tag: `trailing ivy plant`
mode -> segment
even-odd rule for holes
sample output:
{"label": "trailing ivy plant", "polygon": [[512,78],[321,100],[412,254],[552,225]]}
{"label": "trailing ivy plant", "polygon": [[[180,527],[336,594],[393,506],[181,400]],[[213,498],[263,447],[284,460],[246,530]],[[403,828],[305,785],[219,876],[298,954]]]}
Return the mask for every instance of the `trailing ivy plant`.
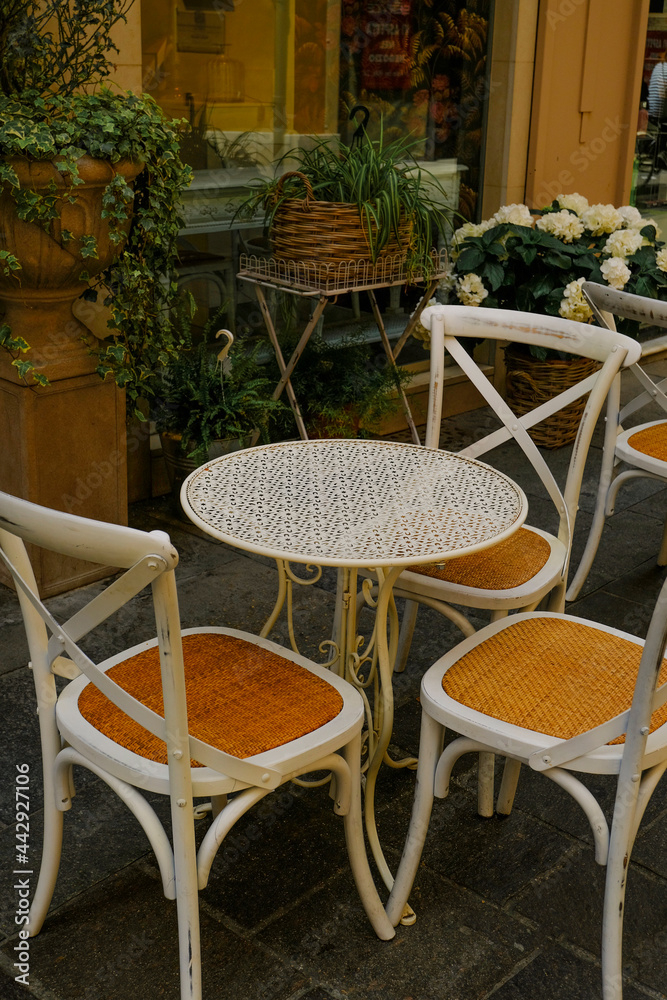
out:
{"label": "trailing ivy plant", "polygon": [[[187,307],[187,299],[179,298],[175,271],[181,194],[191,179],[191,170],[180,161],[179,148],[184,122],[168,120],[152,98],[115,90],[103,84],[113,68],[111,30],[124,19],[134,0],[1,0],[0,15],[0,182],[14,200],[19,218],[38,224],[65,249],[73,234],[52,225],[59,216],[62,201],[75,202],[77,185],[82,183],[76,162],[85,155],[115,163],[126,160],[145,164],[131,188],[118,173],[104,191],[102,216],[109,221],[111,242],[119,249],[112,263],[92,280],[85,269],[85,261],[98,257],[94,236],[83,236],[74,250],[84,262],[81,277],[91,283],[83,297],[96,302],[99,295],[111,310],[110,335],[97,351],[101,378],[111,374],[127,394],[129,408],[141,416],[136,400],[153,395],[156,370],[174,354],[179,338],[174,312]],[[42,192],[22,187],[10,158],[23,157],[52,162],[64,178],[64,191],[53,184]],[[20,376],[45,384],[46,379],[34,369],[27,343],[4,324],[0,326],[0,345],[12,353]],[[0,251],[0,267],[20,284],[21,259],[5,250]],[[121,230],[131,211],[132,219],[128,239]]]}

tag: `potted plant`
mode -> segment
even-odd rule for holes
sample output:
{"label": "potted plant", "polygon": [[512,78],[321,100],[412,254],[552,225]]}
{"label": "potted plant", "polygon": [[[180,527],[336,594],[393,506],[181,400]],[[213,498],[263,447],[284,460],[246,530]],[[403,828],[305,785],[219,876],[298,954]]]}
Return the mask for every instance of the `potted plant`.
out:
{"label": "potted plant", "polygon": [[[319,438],[354,437],[372,432],[373,427],[400,405],[399,388],[410,382],[412,376],[407,370],[390,364],[384,359],[374,359],[370,347],[363,339],[360,333],[346,335],[339,343],[328,342],[321,336],[311,337],[290,379],[300,404],[308,435]],[[291,414],[286,413],[279,422],[283,437],[294,436]],[[276,366],[275,379],[279,378]]]}
{"label": "potted plant", "polygon": [[[643,218],[633,206],[590,205],[582,195],[559,195],[550,206],[535,214],[524,205],[503,206],[493,217],[478,224],[467,223],[455,232],[452,243],[450,270],[441,289],[463,304],[537,312],[588,322],[593,314],[580,289],[585,279],[655,298],[667,297],[667,246],[659,239],[655,221]],[[511,345],[506,351],[507,395],[519,414],[532,407],[537,396],[549,399],[581,378],[583,361],[555,351]],[[538,426],[533,433],[536,442],[552,448],[574,439],[585,399]],[[627,320],[621,322],[618,329],[631,336],[638,336],[638,323]]]}
{"label": "potted plant", "polygon": [[[0,298],[5,308],[5,321],[0,327],[0,344],[10,356],[2,367],[3,378],[47,384],[50,379],[67,377],[96,369],[103,378],[110,373],[127,392],[131,409],[139,398],[150,394],[156,367],[173,349],[175,326],[169,314],[178,301],[174,273],[181,193],[192,175],[179,158],[179,123],[170,123],[152,99],[103,86],[112,69],[112,30],[124,17],[134,0],[78,0],[76,17],[62,0],[9,0],[3,6],[0,40]],[[111,312],[109,339],[100,344],[70,310],[79,295],[94,302],[99,295]]]}
{"label": "potted plant", "polygon": [[174,493],[178,492],[183,479],[192,471],[207,460],[249,446],[254,433],[258,430],[263,440],[268,440],[269,419],[283,409],[283,404],[270,398],[274,385],[257,360],[257,347],[251,349],[227,330],[218,331],[216,337],[225,337],[226,343],[216,355],[215,345],[209,344],[208,335],[215,322],[215,317],[208,326],[203,340],[194,347],[189,341],[187,348],[172,357],[162,371],[154,411],[157,429],[160,433],[167,473]]}
{"label": "potted plant", "polygon": [[[383,275],[390,278],[405,272],[408,278],[431,274],[435,265],[432,251],[443,220],[440,193],[445,197],[436,179],[416,165],[410,151],[414,143],[409,136],[386,142],[381,128],[378,140],[372,140],[365,132],[349,146],[337,139],[323,140],[311,136],[308,146],[297,147],[285,154],[277,164],[278,178],[258,180],[241,210],[253,216],[261,206],[275,257],[287,261],[296,261],[309,265],[337,265],[360,261],[384,265]],[[438,205],[431,197],[437,189]],[[291,168],[284,172],[286,162]]]}

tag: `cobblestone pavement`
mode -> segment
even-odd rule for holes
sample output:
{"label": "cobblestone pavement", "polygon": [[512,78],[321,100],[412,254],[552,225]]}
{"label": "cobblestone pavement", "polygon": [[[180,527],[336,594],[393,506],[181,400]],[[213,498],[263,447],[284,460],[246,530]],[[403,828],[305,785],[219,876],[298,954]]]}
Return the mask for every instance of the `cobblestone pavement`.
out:
{"label": "cobblestone pavement", "polygon": [[[472,758],[462,759],[449,798],[435,803],[429,838],[411,899],[418,920],[386,944],[377,940],[363,915],[347,865],[341,820],[333,814],[327,790],[285,786],[235,826],[215,862],[208,887],[200,895],[204,1000],[486,1000],[593,1000],[600,997],[600,935],[604,870],[594,863],[591,834],[579,809],[557,786],[535,773],[523,773],[513,813],[508,819],[480,820],[475,811],[476,777]],[[79,770],[74,808],[66,815],[63,860],[51,911],[41,933],[30,941],[29,986],[17,983],[14,794],[16,764],[29,764],[31,778],[30,859],[37,870],[41,827],[37,722],[17,601],[13,592],[0,587],[0,688],[3,711],[0,738],[0,887],[0,999],[123,1000],[179,997],[175,905],[162,896],[157,868],[142,831],[125,808],[94,775]],[[227,625],[257,633],[272,606],[277,582],[274,563],[242,554],[209,539],[177,516],[170,498],[133,505],[130,520],[136,527],[168,529],[181,555],[178,577],[183,625]],[[594,568],[572,612],[643,636],[665,572],[654,565],[667,507],[667,489],[645,480],[626,487],[607,526]],[[625,1000],[667,997],[667,800],[665,787],[657,788],[632,855],[625,923]],[[408,668],[397,686],[395,749],[415,754],[419,744],[419,680],[425,668],[459,639],[453,625],[422,608]],[[390,865],[396,866],[406,831],[414,783],[414,771],[385,769],[378,788],[378,827]],[[334,605],[335,575],[327,571],[316,585],[299,589],[295,601],[295,621],[303,652],[314,657],[329,628]],[[100,640],[97,654],[105,654],[115,640],[138,641],[152,630],[147,602],[138,601]],[[549,526],[544,500],[508,448],[493,462],[522,483],[529,494],[531,523]],[[594,447],[583,487],[573,560],[576,565],[590,523],[600,455]],[[480,415],[470,414],[445,421],[442,446],[458,448],[467,438]],[[74,611],[99,584],[50,600],[56,612]],[[589,782],[608,810],[613,800],[613,782],[595,776]],[[565,448],[547,455],[552,467],[564,475],[568,456]],[[168,810],[157,796],[156,809],[168,826]],[[287,629],[280,623],[273,636],[286,644]],[[201,836],[209,820],[196,821]]]}

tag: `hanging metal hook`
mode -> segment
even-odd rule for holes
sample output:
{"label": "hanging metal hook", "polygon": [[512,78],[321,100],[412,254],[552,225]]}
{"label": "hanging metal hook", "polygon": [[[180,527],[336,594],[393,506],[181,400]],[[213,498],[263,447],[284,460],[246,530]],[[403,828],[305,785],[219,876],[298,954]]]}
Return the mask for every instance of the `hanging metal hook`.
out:
{"label": "hanging metal hook", "polygon": [[363,114],[363,119],[353,134],[350,146],[352,149],[356,143],[361,145],[366,135],[366,129],[370,116],[370,110],[364,105],[359,104],[351,109],[348,120],[354,121],[356,113],[360,110]]}
{"label": "hanging metal hook", "polygon": [[227,339],[227,342],[218,354],[217,357],[217,361],[220,365],[223,372],[227,373],[231,366],[231,361],[227,360],[225,365],[225,360],[230,349],[234,341],[234,336],[229,330],[223,329],[218,331],[215,335],[216,339],[224,335]]}

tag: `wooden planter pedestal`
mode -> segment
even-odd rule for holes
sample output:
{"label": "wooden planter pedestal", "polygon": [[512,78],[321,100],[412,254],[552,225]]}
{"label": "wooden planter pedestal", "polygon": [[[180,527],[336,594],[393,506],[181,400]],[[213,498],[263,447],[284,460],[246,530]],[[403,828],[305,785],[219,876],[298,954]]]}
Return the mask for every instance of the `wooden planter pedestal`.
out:
{"label": "wooden planter pedestal", "polygon": [[[122,524],[127,524],[126,444],[124,395],[112,381],[102,381],[96,373],[55,380],[46,388],[25,385],[0,377],[0,425],[5,439],[0,454],[0,489],[39,504],[84,516]],[[42,549],[34,562],[39,589],[43,596],[51,596],[99,579],[116,570],[62,557]],[[3,570],[0,581],[8,585],[10,576]]]}
{"label": "wooden planter pedestal", "polygon": [[[30,359],[51,384],[44,388],[22,383],[8,353],[0,349],[0,421],[5,440],[0,455],[0,489],[39,504],[93,518],[123,524],[127,524],[127,466],[124,395],[111,380],[103,382],[95,372],[96,362],[81,337],[94,341],[93,333],[73,315],[72,307],[89,282],[81,273],[98,274],[110,263],[117,249],[110,239],[108,221],[102,216],[103,194],[110,180],[119,173],[130,185],[143,167],[125,160],[113,165],[84,155],[78,162],[80,183],[73,188],[75,201],[71,201],[65,179],[54,163],[17,157],[11,160],[24,189],[59,192],[59,216],[52,226],[57,238],[37,224],[21,220],[6,185],[0,192],[0,249],[12,251],[22,262],[18,274],[0,275],[0,297],[5,322],[31,345]],[[32,558],[42,596],[54,595],[107,575],[113,570],[43,552]],[[83,260],[77,247],[84,234],[94,235],[98,252],[94,259]],[[60,244],[60,229],[72,232],[71,246]],[[0,581],[9,583],[9,575],[0,573]],[[129,216],[123,227],[129,232]]]}

